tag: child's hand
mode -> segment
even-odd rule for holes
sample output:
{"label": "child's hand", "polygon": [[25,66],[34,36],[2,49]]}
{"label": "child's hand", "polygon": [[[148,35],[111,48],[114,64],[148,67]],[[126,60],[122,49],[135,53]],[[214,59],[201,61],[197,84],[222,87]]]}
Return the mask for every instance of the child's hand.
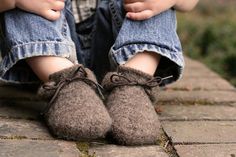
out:
{"label": "child's hand", "polygon": [[64,8],[65,4],[64,3],[65,0],[29,0],[16,0],[15,6],[23,10],[40,15],[49,20],[57,20],[60,16],[60,11]]}
{"label": "child's hand", "polygon": [[124,0],[124,7],[127,13],[126,16],[131,19],[134,20],[143,20],[148,19],[156,15],[173,7],[177,10],[179,11],[183,11],[183,12],[192,10],[195,7],[199,0]]}
{"label": "child's hand", "polygon": [[175,5],[176,4],[176,0],[124,0],[124,7],[127,13],[126,16],[131,19],[134,20],[143,20],[148,19],[164,11],[169,9]]}

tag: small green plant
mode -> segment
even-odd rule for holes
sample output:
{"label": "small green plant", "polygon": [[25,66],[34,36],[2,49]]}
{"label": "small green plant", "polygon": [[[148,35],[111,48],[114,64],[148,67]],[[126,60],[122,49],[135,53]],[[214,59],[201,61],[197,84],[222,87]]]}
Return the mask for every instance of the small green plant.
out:
{"label": "small green plant", "polygon": [[200,1],[198,6],[192,13],[182,14],[183,13],[178,14],[178,30],[185,54],[193,58],[203,62],[215,71],[225,78],[229,80],[232,84],[236,85],[236,35],[235,37],[236,31],[236,1],[226,0],[203,0],[205,1]]}
{"label": "small green plant", "polygon": [[90,146],[88,142],[77,142],[76,145],[78,149],[79,149],[82,154],[82,156],[80,157],[96,157],[95,154],[96,153],[90,154],[89,151],[89,146]]}

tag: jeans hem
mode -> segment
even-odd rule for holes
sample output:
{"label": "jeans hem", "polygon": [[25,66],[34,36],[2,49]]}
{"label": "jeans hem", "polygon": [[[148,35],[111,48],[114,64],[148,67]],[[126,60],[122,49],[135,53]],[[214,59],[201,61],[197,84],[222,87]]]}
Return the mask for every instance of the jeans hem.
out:
{"label": "jeans hem", "polygon": [[2,59],[0,63],[0,78],[1,82],[11,82],[15,84],[19,83],[31,83],[26,81],[27,82],[15,81],[19,79],[9,80],[4,78],[4,76],[8,70],[9,70],[19,61],[27,58],[39,56],[55,56],[67,58],[73,62],[73,63],[77,63],[75,46],[73,42],[68,42],[48,41],[38,41],[36,42],[31,42],[23,44],[19,44],[11,48],[11,49]]}
{"label": "jeans hem", "polygon": [[[126,63],[127,61],[138,53],[144,52],[145,51],[149,51],[154,52],[170,60],[173,65],[174,66],[168,65],[167,69],[169,67],[174,67],[174,69],[175,69],[173,73],[169,72],[170,73],[163,76],[172,75],[173,75],[173,78],[170,79],[165,81],[166,83],[164,84],[168,84],[173,82],[176,81],[182,77],[182,73],[185,65],[183,55],[181,51],[179,52],[175,52],[170,50],[166,48],[161,47],[157,45],[151,44],[129,44],[131,45],[126,45],[116,50],[115,50],[113,45],[109,53],[109,56],[112,67],[115,67]],[[161,67],[164,67],[162,66],[158,65]],[[177,74],[176,72],[177,70]]]}

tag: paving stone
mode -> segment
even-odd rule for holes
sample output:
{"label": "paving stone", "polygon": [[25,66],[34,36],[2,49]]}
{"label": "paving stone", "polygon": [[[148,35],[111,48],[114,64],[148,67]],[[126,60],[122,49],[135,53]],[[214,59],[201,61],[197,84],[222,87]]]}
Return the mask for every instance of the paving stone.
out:
{"label": "paving stone", "polygon": [[158,102],[163,102],[182,103],[182,102],[189,103],[200,103],[205,104],[210,103],[214,104],[215,103],[229,103],[236,102],[236,92],[232,91],[179,91],[165,90],[167,91],[163,91],[155,93],[157,98],[160,101]]}
{"label": "paving stone", "polygon": [[39,114],[40,113],[36,111],[31,109],[19,106],[14,105],[7,103],[1,103],[0,101],[0,117],[11,118],[15,118],[30,119],[34,119],[34,120],[38,119]]}
{"label": "paving stone", "polygon": [[236,107],[236,102],[235,102],[229,105]]}
{"label": "paving stone", "polygon": [[220,77],[220,75],[219,75],[213,71],[207,68],[198,68],[192,67],[194,68],[186,67],[185,67],[183,71],[182,79],[183,77],[188,78],[194,77],[195,78],[200,78],[204,77],[207,78],[211,78]]}
{"label": "paving stone", "polygon": [[31,140],[0,140],[0,156],[3,157],[80,157],[80,153],[75,144],[74,143],[59,141],[51,141]]}
{"label": "paving stone", "polygon": [[44,101],[40,100],[33,100],[11,99],[4,99],[2,102],[0,97],[0,104],[2,104],[6,106],[9,106],[7,105],[18,107],[23,109],[34,110],[36,112],[40,113],[47,105],[48,104]]}
{"label": "paving stone", "polygon": [[210,78],[212,76],[220,76],[212,70],[210,69],[204,64],[198,61],[185,56],[185,68],[184,72],[185,70],[184,74],[189,75],[195,75],[201,77],[202,77],[202,72],[207,76],[208,74],[205,72],[209,72],[209,74]]}
{"label": "paving stone", "polygon": [[165,120],[162,124],[165,131],[169,137],[172,137],[173,142],[176,143],[217,143],[221,142],[226,143],[232,142],[236,143],[236,121],[173,121],[169,122]]}
{"label": "paving stone", "polygon": [[188,78],[194,77],[195,78],[203,78],[201,77],[207,78],[211,78],[220,77],[219,75],[209,69],[205,68],[185,68],[183,72],[183,77]]}
{"label": "paving stone", "polygon": [[236,120],[236,106],[229,106],[221,105],[223,106],[217,105],[161,105],[160,108],[162,112],[161,111],[160,118],[163,120]]}
{"label": "paving stone", "polygon": [[204,66],[204,64],[200,62],[190,58],[186,56],[184,57],[185,63],[185,65],[188,69],[188,67],[191,68],[207,68],[205,64]]}
{"label": "paving stone", "polygon": [[43,123],[39,122],[26,120],[20,119],[6,119],[0,118],[0,137],[3,138],[21,138],[40,139],[53,139],[49,133],[47,128]]}
{"label": "paving stone", "polygon": [[184,70],[183,77],[208,77],[206,78],[213,77],[220,77],[220,76],[211,70],[205,65],[204,64],[194,60],[187,57],[185,57],[185,59],[186,65]]}
{"label": "paving stone", "polygon": [[[206,105],[192,106],[194,105],[182,106],[174,106],[168,105],[164,107],[161,119],[166,121],[162,121],[164,129],[168,135],[172,138],[178,152],[181,157],[190,157],[194,156],[205,157],[211,156],[222,157],[235,157],[235,148],[236,138],[236,123],[234,115],[236,115],[236,110],[234,106],[223,106],[219,105],[215,106]],[[20,106],[12,107],[0,104],[0,156],[4,156],[16,157],[20,156],[29,157],[41,156],[58,157],[68,157],[81,156],[74,143],[59,141],[53,139],[44,124],[40,122],[27,120],[25,119],[36,119],[35,114]],[[183,79],[166,90],[158,93],[159,101],[163,103],[178,104],[200,104],[217,103],[222,104],[236,102],[236,93],[230,84],[223,80],[215,73],[207,68],[202,63],[186,58],[186,70],[185,68]],[[150,146],[130,147],[111,145],[94,145],[89,148],[89,154],[95,153],[97,157],[167,157],[168,155],[160,146]],[[9,86],[2,86],[0,81],[0,100],[14,100],[20,103],[24,106],[41,106],[41,103],[36,104],[34,100],[39,101],[34,92],[21,88],[17,88]],[[204,145],[177,145],[175,144],[186,143],[190,144],[199,143],[205,143]],[[206,143],[231,143],[227,145],[210,145]],[[200,120],[228,120],[230,121],[200,121]],[[168,121],[169,120],[198,120],[196,121]],[[217,91],[194,91],[196,90],[219,90]],[[175,91],[175,89],[182,89],[190,91]],[[23,118],[21,119],[10,119],[12,118]],[[221,91],[223,90],[233,90],[231,91]]]}
{"label": "paving stone", "polygon": [[235,90],[235,87],[230,84],[230,83],[223,79],[219,77],[212,78],[209,82],[209,78],[205,77],[189,78],[183,77],[181,80],[166,87],[169,88],[177,90],[179,89],[182,90],[189,90],[187,91],[196,90]]}
{"label": "paving stone", "polygon": [[18,98],[26,100],[26,99],[31,100],[38,100],[38,98],[35,93],[36,92],[34,92],[30,90],[24,89],[23,87],[5,86],[0,86],[0,99],[5,99],[9,98],[10,99],[14,99]]}
{"label": "paving stone", "polygon": [[235,157],[236,155],[236,144],[213,144],[209,145],[176,145],[175,147],[179,156],[182,157]]}
{"label": "paving stone", "polygon": [[161,147],[157,146],[142,146],[130,147],[111,145],[101,145],[103,146],[98,146],[90,148],[89,152],[91,154],[95,153],[96,157],[168,157],[168,155]]}

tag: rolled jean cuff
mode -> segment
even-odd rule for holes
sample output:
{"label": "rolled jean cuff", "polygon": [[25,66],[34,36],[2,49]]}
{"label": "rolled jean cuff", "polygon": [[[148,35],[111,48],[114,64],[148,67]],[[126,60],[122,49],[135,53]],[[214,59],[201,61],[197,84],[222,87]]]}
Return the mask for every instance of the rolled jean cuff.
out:
{"label": "rolled jean cuff", "polygon": [[35,14],[29,13],[17,8],[12,10],[7,11],[2,14],[1,25],[4,34],[1,36],[0,42],[2,42],[0,47],[1,51],[2,59],[0,62],[0,83],[6,81],[4,82],[10,83],[25,84],[40,83],[39,79],[34,73],[29,66],[25,61],[26,58],[34,57],[39,56],[55,56],[68,58],[70,60],[75,63],[77,62],[76,51],[75,43],[72,37],[72,33],[74,33],[74,27],[73,16],[71,12],[71,5],[70,0],[66,0],[64,9],[61,12],[60,18],[54,21],[51,21],[44,18]]}
{"label": "rolled jean cuff", "polygon": [[34,42],[30,42],[16,45],[11,48],[10,52],[5,55],[2,59],[0,63],[0,74],[1,82],[5,82],[18,83],[22,84],[23,83],[29,84],[33,83],[37,83],[39,82],[38,78],[33,76],[30,68],[26,68],[27,64],[22,64],[19,66],[14,67],[14,65],[18,63],[18,62],[27,58],[39,56],[55,56],[67,58],[74,63],[77,63],[76,54],[76,50],[73,41],[69,42],[69,41],[65,42],[65,41],[60,42],[54,41],[38,41]]}
{"label": "rolled jean cuff", "polygon": [[183,52],[176,52],[170,49],[153,44],[129,44],[131,45],[126,45],[116,49],[113,45],[110,51],[109,56],[112,67],[116,67],[120,65],[125,64],[129,59],[133,57],[138,53],[145,52],[145,51],[149,52],[153,52],[158,54],[162,57],[156,72],[155,71],[155,76],[165,77],[172,76],[169,79],[163,80],[162,85],[165,85],[173,82],[181,78],[184,67],[184,59],[182,53]]}

